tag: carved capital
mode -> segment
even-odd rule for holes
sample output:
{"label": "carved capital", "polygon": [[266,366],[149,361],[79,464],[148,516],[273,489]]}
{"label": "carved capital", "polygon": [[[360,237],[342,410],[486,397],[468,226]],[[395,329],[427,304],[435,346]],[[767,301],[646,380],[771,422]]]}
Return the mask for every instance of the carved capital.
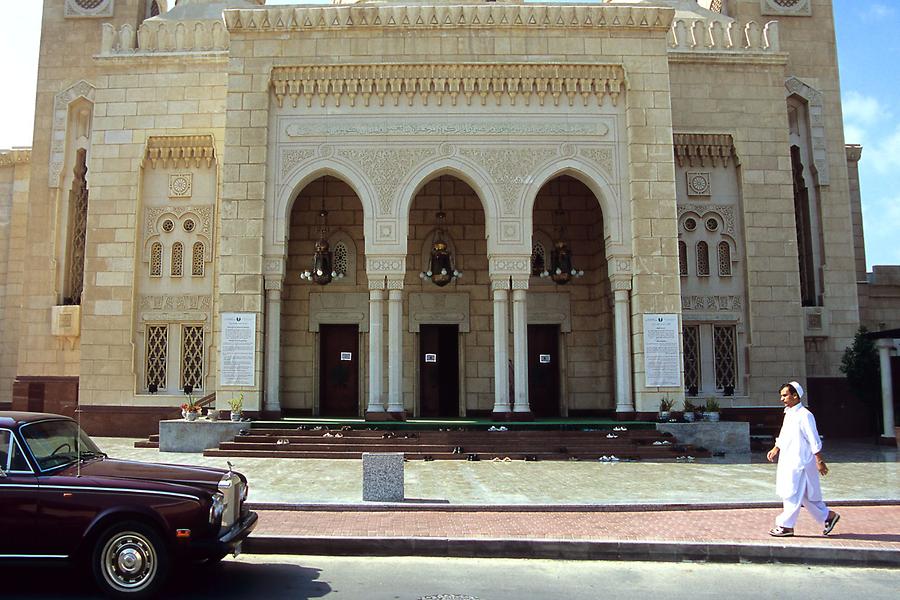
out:
{"label": "carved capital", "polygon": [[402,290],[404,286],[404,276],[389,275],[386,279],[386,286],[388,290]]}
{"label": "carved capital", "polygon": [[492,256],[489,261],[491,277],[499,279],[514,276],[519,276],[530,277],[531,273],[531,255],[510,255],[508,256]]}
{"label": "carved capital", "polygon": [[265,288],[267,291],[272,290],[279,291],[283,289],[283,279],[280,277],[272,277],[266,276],[265,281]]}

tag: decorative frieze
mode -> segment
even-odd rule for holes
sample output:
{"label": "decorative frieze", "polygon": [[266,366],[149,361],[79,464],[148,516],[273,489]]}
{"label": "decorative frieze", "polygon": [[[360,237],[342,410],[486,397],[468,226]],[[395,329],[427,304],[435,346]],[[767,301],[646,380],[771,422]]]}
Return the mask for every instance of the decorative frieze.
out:
{"label": "decorative frieze", "polygon": [[709,19],[701,19],[691,18],[674,20],[669,33],[670,53],[695,53],[731,55],[738,54],[744,56],[750,54],[776,54],[780,52],[779,26],[777,21],[770,21],[762,25],[754,21],[742,23],[726,18],[713,17]]}
{"label": "decorative frieze", "polygon": [[152,136],[148,138],[144,164],[147,165],[148,161],[152,169],[160,166],[164,168],[187,168],[192,166],[198,168],[202,165],[210,168],[215,158],[215,151],[212,135],[198,135],[196,136]]}
{"label": "decorative frieze", "polygon": [[70,18],[89,18],[112,17],[114,10],[114,0],[65,0],[64,11],[64,16]]}
{"label": "decorative frieze", "polygon": [[380,116],[378,120],[354,120],[331,117],[305,117],[291,122],[283,129],[288,138],[307,139],[311,137],[420,136],[448,137],[457,136],[463,138],[471,136],[589,136],[601,139],[609,134],[612,123],[603,122],[603,118],[592,114],[589,119],[575,120],[570,117],[564,118],[545,117],[538,119],[506,119],[499,116],[467,116],[464,120],[452,117],[437,120],[435,116],[422,117],[407,115],[402,117]]}
{"label": "decorative frieze", "polygon": [[760,0],[761,10],[761,14],[766,15],[791,16],[812,16],[812,8],[810,0]]}
{"label": "decorative frieze", "polygon": [[483,106],[489,101],[499,106],[505,99],[514,105],[520,99],[528,106],[533,99],[542,106],[549,100],[556,106],[565,98],[571,107],[579,98],[586,107],[592,98],[601,106],[608,95],[614,107],[627,86],[624,69],[619,65],[577,64],[408,64],[402,65],[371,64],[367,65],[307,65],[272,68],[271,86],[279,107],[288,98],[296,109],[301,98],[309,108],[315,99],[323,108],[330,97],[338,107],[345,100],[352,106],[369,106],[372,101],[383,107],[387,100],[396,107],[403,99],[410,107],[417,98],[426,106],[432,97],[439,107],[446,100],[455,107],[461,98],[469,106],[474,101]]}
{"label": "decorative frieze", "polygon": [[737,165],[737,158],[734,148],[732,136],[728,134],[700,134],[674,133],[674,146],[675,158],[679,167],[689,166],[693,167],[720,166],[727,167],[730,160],[734,160]]}
{"label": "decorative frieze", "polygon": [[405,270],[405,257],[382,257],[378,258],[367,258],[367,273],[403,273]]}
{"label": "decorative frieze", "polygon": [[209,295],[140,295],[139,300],[139,306],[141,318],[144,322],[207,322],[211,313],[211,299]]}
{"label": "decorative frieze", "polygon": [[519,28],[539,30],[551,28],[581,29],[669,29],[674,13],[671,9],[651,6],[604,5],[581,5],[498,3],[450,3],[436,2],[432,5],[413,3],[406,5],[359,3],[346,5],[287,7],[225,10],[224,17],[229,31],[247,33],[255,32],[304,31],[323,29],[369,28],[374,29],[440,29]]}
{"label": "decorative frieze", "polygon": [[182,21],[155,19],[148,19],[143,22],[137,32],[131,24],[125,24],[117,28],[108,22],[102,26],[100,57],[158,55],[162,53],[212,53],[225,54],[229,47],[229,35],[223,23],[218,20],[204,20]]}
{"label": "decorative frieze", "polygon": [[32,151],[31,148],[15,148],[11,149],[0,149],[0,167],[7,167],[14,166],[18,164],[25,164],[30,163]]}
{"label": "decorative frieze", "polygon": [[735,312],[743,310],[743,297],[735,295],[682,295],[682,311],[689,311],[721,312],[726,311],[731,312]]}
{"label": "decorative frieze", "polygon": [[693,213],[704,219],[709,214],[714,213],[720,216],[724,223],[724,233],[732,236],[736,236],[736,224],[735,207],[731,205],[715,204],[717,205],[695,204],[679,204],[677,208],[677,214],[679,221],[684,214],[689,213]]}
{"label": "decorative frieze", "polygon": [[339,156],[356,164],[363,170],[372,182],[377,193],[379,208],[382,214],[390,214],[396,196],[395,192],[403,180],[412,170],[414,166],[436,155],[437,151],[435,147],[424,147],[386,148],[380,146],[368,148],[354,148],[341,150],[337,152]]}

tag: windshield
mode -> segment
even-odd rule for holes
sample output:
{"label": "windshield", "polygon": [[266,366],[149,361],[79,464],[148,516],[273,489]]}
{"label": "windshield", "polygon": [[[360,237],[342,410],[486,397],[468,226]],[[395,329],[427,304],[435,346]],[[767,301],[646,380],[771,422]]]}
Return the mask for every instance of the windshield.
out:
{"label": "windshield", "polygon": [[[81,458],[82,460],[105,456],[89,437],[79,429],[75,422],[66,420],[57,420],[39,422],[26,425],[21,428],[21,432],[41,470],[45,471],[74,462]],[[80,435],[80,448],[77,442]]]}

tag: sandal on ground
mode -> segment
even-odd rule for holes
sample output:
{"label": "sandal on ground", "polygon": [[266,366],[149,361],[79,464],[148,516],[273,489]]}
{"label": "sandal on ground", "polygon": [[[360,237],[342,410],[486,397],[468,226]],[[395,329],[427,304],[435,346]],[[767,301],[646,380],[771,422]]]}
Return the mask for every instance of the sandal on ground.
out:
{"label": "sandal on ground", "polygon": [[829,535],[839,520],[841,516],[837,513],[832,511],[833,516],[831,518],[827,518],[825,522],[825,526],[823,531],[823,535]]}
{"label": "sandal on ground", "polygon": [[795,534],[793,528],[788,528],[780,526],[776,526],[769,530],[768,533],[770,536],[777,537],[791,537]]}

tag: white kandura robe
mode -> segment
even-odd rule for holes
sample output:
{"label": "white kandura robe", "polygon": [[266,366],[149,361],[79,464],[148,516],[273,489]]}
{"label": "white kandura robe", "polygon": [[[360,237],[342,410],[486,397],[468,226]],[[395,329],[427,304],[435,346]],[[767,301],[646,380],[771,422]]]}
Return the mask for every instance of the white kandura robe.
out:
{"label": "white kandura robe", "polygon": [[800,498],[805,497],[812,501],[822,501],[822,496],[815,456],[823,448],[816,426],[815,419],[811,412],[799,403],[793,407],[785,409],[783,425],[775,444],[779,449],[776,479],[776,492],[781,499]]}

